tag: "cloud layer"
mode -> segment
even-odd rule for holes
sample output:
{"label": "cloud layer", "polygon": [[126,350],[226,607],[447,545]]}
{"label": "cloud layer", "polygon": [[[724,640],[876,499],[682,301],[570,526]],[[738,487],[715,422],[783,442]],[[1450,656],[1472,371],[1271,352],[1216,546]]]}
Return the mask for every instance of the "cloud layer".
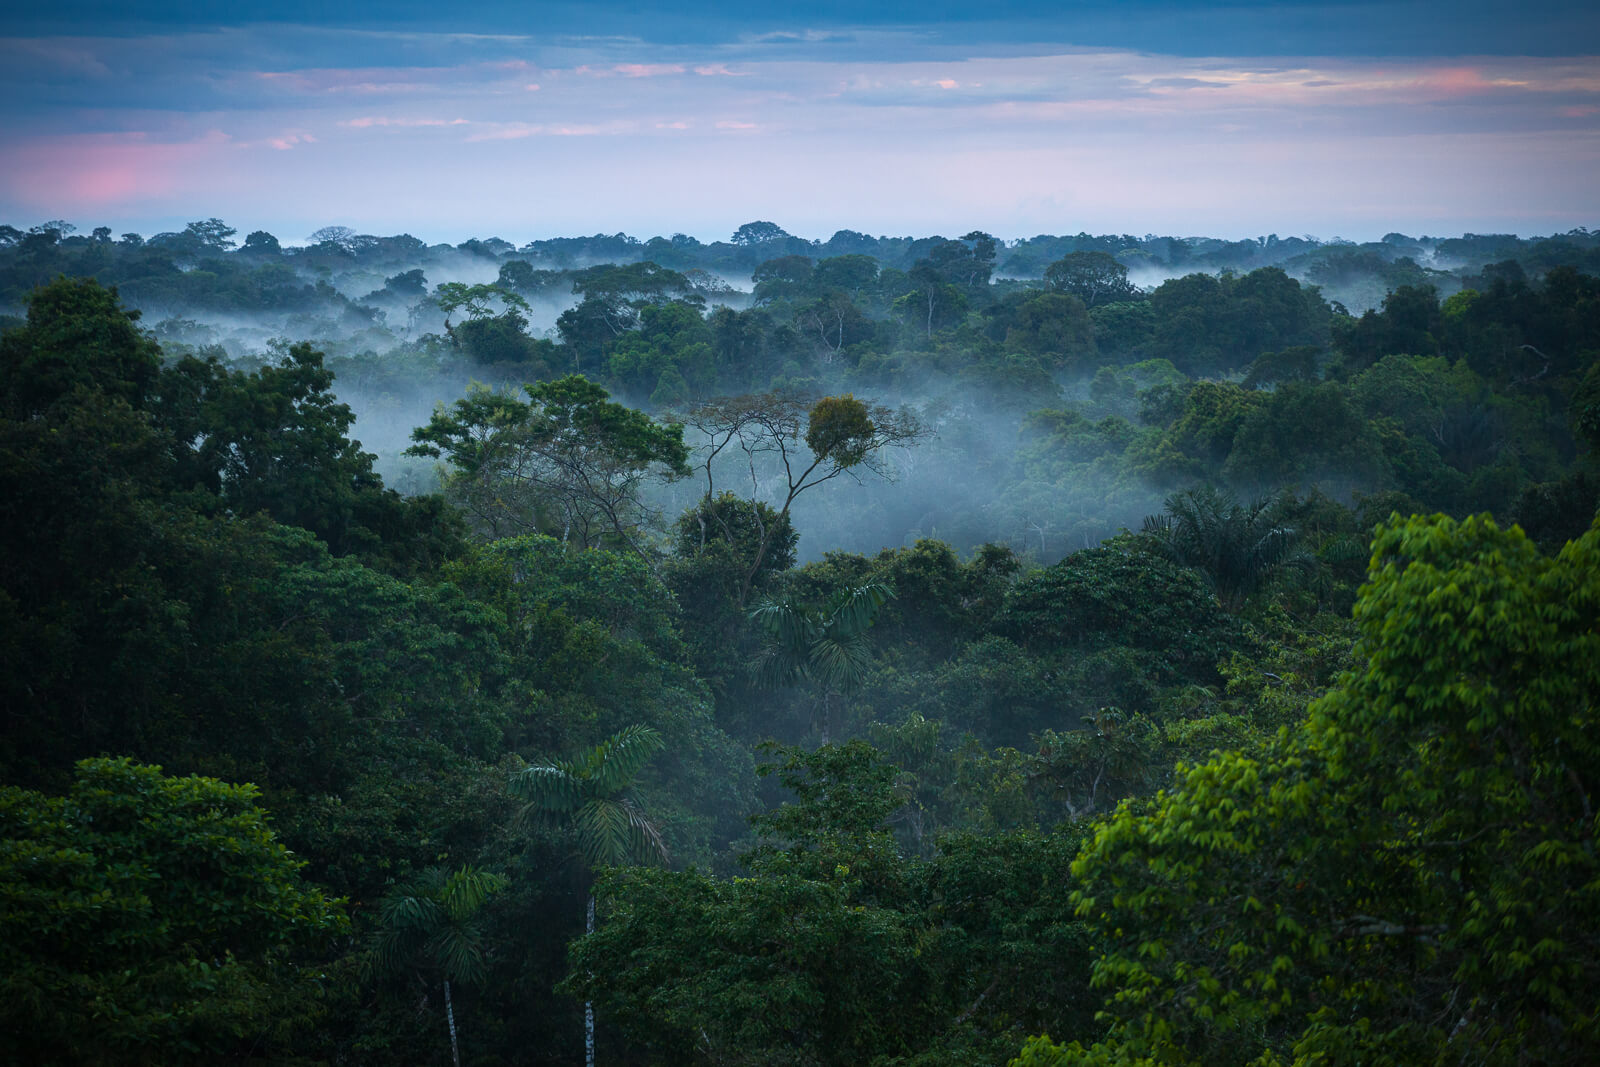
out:
{"label": "cloud layer", "polygon": [[29,36],[1,40],[0,219],[18,224],[55,217],[150,230],[213,214],[292,239],[328,222],[443,239],[493,232],[516,239],[579,231],[688,232],[719,238],[748,218],[774,218],[792,231],[823,235],[841,227],[903,232],[986,230],[1012,236],[1083,229],[1250,234],[1276,231],[1375,236],[1387,230],[1544,232],[1600,222],[1600,64],[1591,56],[1179,54],[1004,40],[952,43],[947,27],[904,26],[730,34],[715,42],[663,43],[613,36],[442,33],[261,24],[203,29],[160,27],[117,37]]}

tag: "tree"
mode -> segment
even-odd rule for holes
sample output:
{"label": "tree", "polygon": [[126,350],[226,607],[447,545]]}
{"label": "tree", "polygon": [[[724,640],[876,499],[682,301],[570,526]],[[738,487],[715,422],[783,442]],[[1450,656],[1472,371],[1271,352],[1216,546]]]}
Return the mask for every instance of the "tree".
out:
{"label": "tree", "polygon": [[[527,766],[511,775],[511,791],[527,801],[526,813],[564,818],[576,838],[577,851],[590,868],[619,866],[630,861],[668,861],[660,830],[631,791],[635,778],[664,743],[659,733],[648,726],[630,726],[572,758]],[[594,1015],[592,1001],[585,1001],[586,1064],[594,1065]],[[595,899],[592,891],[587,895],[586,932],[594,933]]]}
{"label": "tree", "polygon": [[1593,726],[1600,689],[1600,525],[1546,558],[1517,529],[1499,530],[1490,520],[1395,517],[1375,535],[1369,575],[1354,612],[1366,661],[1310,709],[1309,718],[1254,753],[1227,753],[1180,771],[1175,787],[1148,802],[1123,806],[1073,864],[1076,909],[1101,949],[1095,970],[1110,1029],[1090,1048],[1035,1040],[1019,1064],[1373,1063],[1582,1063],[1600,1055],[1600,876],[1594,845],[1600,753]]}
{"label": "tree", "polygon": [[460,1067],[459,1045],[451,992],[451,981],[480,984],[485,977],[481,908],[489,898],[509,885],[505,877],[464,867],[450,874],[435,865],[388,891],[378,908],[379,926],[371,941],[367,967],[370,974],[397,974],[406,970],[436,971],[441,975],[453,1061]]}
{"label": "tree", "polygon": [[235,228],[229,226],[220,219],[213,217],[208,219],[189,223],[183,232],[183,236],[199,250],[214,252],[221,252],[233,248],[236,243],[232,239],[237,232]]}
{"label": "tree", "polygon": [[91,390],[136,408],[143,407],[161,372],[161,350],[138,326],[139,312],[123,309],[115,289],[106,289],[90,279],[61,279],[37,289],[29,296],[27,326],[0,335],[0,399],[6,416],[19,421],[35,420],[60,403],[75,403],[74,396]]}
{"label": "tree", "polygon": [[971,250],[962,242],[944,242],[934,250],[952,249],[947,255],[934,255],[918,261],[906,276],[912,284],[912,289],[894,302],[894,310],[909,323],[921,322],[926,338],[931,340],[934,330],[956,323],[967,313],[968,299],[961,286],[950,278],[969,278],[972,268]]}
{"label": "tree", "polygon": [[[727,398],[698,406],[680,417],[704,437],[697,466],[706,475],[706,500],[715,496],[716,460],[731,449],[738,450],[751,479],[751,499],[759,499],[762,475],[777,473],[782,503],[774,508],[780,520],[787,520],[794,501],[805,491],[845,474],[855,477],[860,469],[888,478],[891,472],[882,453],[888,446],[911,447],[930,434],[906,409],[895,412],[881,406],[871,406],[849,394],[815,400],[789,391]],[[751,588],[779,531],[788,528],[782,523],[764,523],[758,511],[755,520],[763,524],[760,539],[746,569],[738,599],[741,609],[747,602]]]}
{"label": "tree", "polygon": [[796,302],[814,293],[814,263],[810,257],[801,255],[788,255],[765,261],[756,267],[752,275],[753,291],[753,303],[757,306],[785,300]]}
{"label": "tree", "polygon": [[771,221],[753,221],[741,225],[729,239],[732,244],[743,247],[748,247],[792,236]]}
{"label": "tree", "polygon": [[351,243],[357,235],[353,229],[347,226],[333,225],[317,229],[306,238],[310,246],[319,246],[326,245],[339,251],[350,252]]}
{"label": "tree", "polygon": [[1045,280],[1052,290],[1077,296],[1090,310],[1101,305],[1140,299],[1142,291],[1127,279],[1127,269],[1111,255],[1102,251],[1075,251],[1050,264],[1045,271]]}
{"label": "tree", "polygon": [[438,285],[433,299],[445,315],[445,328],[453,343],[459,347],[460,343],[448,317],[458,309],[465,308],[471,322],[479,322],[488,318],[491,314],[494,301],[499,301],[503,307],[503,316],[514,316],[521,326],[526,326],[526,320],[516,313],[530,314],[531,310],[526,300],[517,293],[498,284],[469,284],[457,282],[448,282]]}
{"label": "tree", "polygon": [[646,261],[621,265],[603,264],[573,273],[573,292],[583,298],[578,305],[563,312],[557,319],[557,329],[573,357],[573,370],[579,370],[582,359],[598,360],[619,340],[640,329],[647,308],[674,302],[693,308],[698,315],[704,309],[704,297],[686,275],[651,262]]}
{"label": "tree", "polygon": [[839,591],[819,609],[788,599],[768,601],[753,609],[750,617],[766,634],[769,641],[755,667],[757,675],[767,687],[786,686],[805,679],[822,689],[821,744],[829,745],[835,704],[858,689],[871,665],[872,653],[865,636],[881,607],[895,595],[887,585],[871,583]]}
{"label": "tree", "polygon": [[848,346],[872,339],[875,331],[874,324],[844,291],[834,290],[825,293],[799,310],[795,322],[815,339],[824,363],[831,363],[838,359]]}
{"label": "tree", "polygon": [[241,250],[248,253],[264,255],[280,255],[282,251],[279,241],[276,236],[267,231],[257,230],[247,235]]}
{"label": "tree", "polygon": [[597,886],[606,922],[573,945],[566,989],[597,1000],[634,1043],[659,1052],[662,1062],[841,1066],[865,1063],[971,1064],[1003,1062],[1019,1030],[1056,1020],[1086,1023],[1087,953],[1068,906],[1069,883],[1059,875],[1080,843],[1077,834],[946,835],[926,860],[904,854],[887,823],[903,802],[903,771],[873,747],[858,741],[810,751],[782,749],[770,771],[792,799],[752,820],[762,842],[740,859],[746,875],[727,879],[697,871],[613,870]]}
{"label": "tree", "polygon": [[1243,505],[1211,486],[1177,493],[1167,499],[1163,515],[1146,517],[1143,533],[1155,539],[1171,560],[1198,570],[1207,578],[1223,606],[1232,612],[1240,609],[1249,596],[1286,569],[1311,565],[1311,558],[1297,552],[1298,533],[1292,526],[1276,521],[1275,501],[1264,499]]}
{"label": "tree", "polygon": [[563,541],[573,540],[585,547],[612,541],[648,558],[642,531],[656,515],[640,493],[646,477],[671,479],[688,475],[688,450],[682,439],[682,425],[661,425],[642,413],[610,400],[606,389],[575,374],[563,378],[522,388],[527,399],[477,386],[448,409],[440,406],[426,426],[416,429],[407,454],[445,458],[451,467],[445,488],[478,523],[481,532],[492,538],[542,529],[559,530]]}
{"label": "tree", "polygon": [[301,881],[298,862],[271,832],[253,785],[231,785],[201,777],[173,778],[124,758],[79,761],[66,797],[47,796],[10,786],[0,787],[0,1049],[11,1062],[94,1063],[213,1063],[230,1057],[241,1047],[291,1031],[312,1013],[316,976],[295,962],[295,952],[319,948],[346,925],[338,904]]}

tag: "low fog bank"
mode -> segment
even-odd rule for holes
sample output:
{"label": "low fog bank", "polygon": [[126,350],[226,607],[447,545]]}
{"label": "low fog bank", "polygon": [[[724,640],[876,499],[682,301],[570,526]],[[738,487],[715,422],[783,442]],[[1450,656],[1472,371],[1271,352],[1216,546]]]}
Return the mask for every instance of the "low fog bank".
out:
{"label": "low fog bank", "polygon": [[[890,237],[841,230],[826,241],[793,236],[771,222],[749,222],[725,242],[601,235],[515,244],[493,236],[445,246],[331,228],[292,248],[257,230],[240,243],[226,223],[211,218],[173,235],[80,235],[67,223],[0,228],[0,305],[20,311],[31,288],[63,273],[114,283],[169,355],[206,355],[245,371],[276,360],[301,341],[323,352],[361,441],[390,485],[415,494],[438,485],[433,463],[403,456],[415,429],[477,382],[504,389],[581,372],[624,403],[659,415],[719,396],[787,389],[818,396],[850,394],[915,411],[931,432],[922,445],[887,456],[892,479],[841,477],[802,495],[793,509],[803,559],[835,549],[869,552],[934,537],[963,550],[998,541],[1045,562],[1139,524],[1177,487],[1224,480],[1241,494],[1318,489],[1343,500],[1401,485],[1406,461],[1373,453],[1391,446],[1356,434],[1338,459],[1271,459],[1297,446],[1273,421],[1317,418],[1343,402],[1369,420],[1382,406],[1351,384],[1355,375],[1391,353],[1469,361],[1480,383],[1442,385],[1429,448],[1468,483],[1508,447],[1507,417],[1485,390],[1497,376],[1549,386],[1558,377],[1527,354],[1571,350],[1571,338],[1539,335],[1517,309],[1560,271],[1600,274],[1600,235],[1583,229],[1547,237],[1387,235],[1376,243],[1268,235],[1251,240],[1133,235]],[[659,507],[669,521],[698,499],[691,483],[662,488]],[[1295,414],[1274,393],[1337,386],[1325,399]],[[1454,500],[1491,499],[1491,491],[1454,487]]]}

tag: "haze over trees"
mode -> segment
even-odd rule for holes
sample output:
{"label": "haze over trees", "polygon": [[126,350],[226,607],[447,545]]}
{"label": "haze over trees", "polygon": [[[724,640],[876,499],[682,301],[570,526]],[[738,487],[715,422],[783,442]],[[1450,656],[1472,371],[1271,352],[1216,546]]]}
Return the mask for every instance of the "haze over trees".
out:
{"label": "haze over trees", "polygon": [[1600,243],[1587,230],[1545,239],[1390,237],[1371,243],[1115,236],[805,239],[754,221],[723,242],[617,236],[435,246],[329,226],[300,246],[210,218],[150,239],[62,222],[0,234],[0,974],[0,1051],[20,1062],[575,1063],[803,1064],[1578,1063],[1599,1057],[1596,690],[1600,687]]}

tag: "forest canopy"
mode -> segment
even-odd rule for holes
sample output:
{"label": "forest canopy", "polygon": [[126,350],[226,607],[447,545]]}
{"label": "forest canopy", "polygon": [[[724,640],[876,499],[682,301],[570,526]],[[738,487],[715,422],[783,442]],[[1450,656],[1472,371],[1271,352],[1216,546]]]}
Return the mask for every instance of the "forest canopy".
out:
{"label": "forest canopy", "polygon": [[1586,230],[1544,239],[1401,237],[1369,245],[1141,237],[802,238],[757,221],[724,242],[606,237],[435,246],[332,228],[302,247],[211,219],[153,238],[0,227],[0,960],[0,1052],[33,1063],[572,1063],[592,1040],[599,1062],[829,1064],[1552,1063],[1600,1056],[1595,702],[1600,680],[1600,246]]}

